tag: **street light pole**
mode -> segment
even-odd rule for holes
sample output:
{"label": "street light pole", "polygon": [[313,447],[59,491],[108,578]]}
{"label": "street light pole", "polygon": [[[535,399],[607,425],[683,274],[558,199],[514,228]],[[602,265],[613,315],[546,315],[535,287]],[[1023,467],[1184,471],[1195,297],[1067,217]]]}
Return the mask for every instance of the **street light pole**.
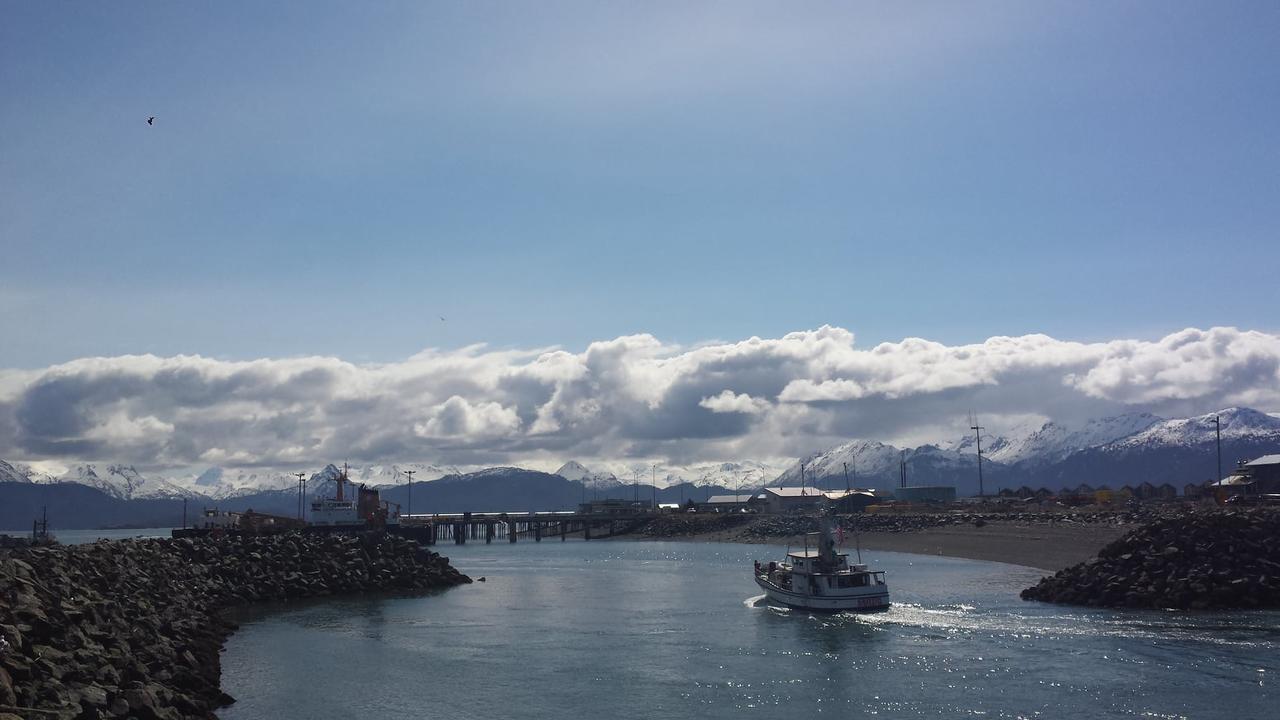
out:
{"label": "street light pole", "polygon": [[1221,481],[1222,477],[1221,464],[1221,445],[1220,422],[1220,417],[1215,415],[1214,419],[1216,444],[1217,462],[1217,474],[1215,478],[1215,482]]}
{"label": "street light pole", "polygon": [[984,428],[978,425],[975,420],[974,424],[970,429],[974,430],[976,439],[978,467],[979,481],[979,497],[985,497],[983,482],[982,461],[981,438],[981,432]]}
{"label": "street light pole", "polygon": [[404,471],[408,478],[407,516],[412,516],[412,476],[418,471],[414,470],[408,470]]}
{"label": "street light pole", "polygon": [[656,484],[656,464],[651,466],[651,482],[653,490],[653,506],[652,510],[656,513],[658,509],[658,494]]}
{"label": "street light pole", "polygon": [[304,520],[305,496],[305,473],[303,472],[293,474],[299,479],[299,487],[298,516],[299,520]]}

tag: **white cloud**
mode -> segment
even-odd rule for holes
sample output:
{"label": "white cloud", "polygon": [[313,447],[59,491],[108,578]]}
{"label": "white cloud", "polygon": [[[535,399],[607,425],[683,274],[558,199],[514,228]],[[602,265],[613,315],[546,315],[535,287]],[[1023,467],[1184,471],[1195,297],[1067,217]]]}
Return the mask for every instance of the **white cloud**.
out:
{"label": "white cloud", "polygon": [[51,461],[105,460],[177,465],[208,463],[239,465],[320,462],[341,458],[367,462],[414,460],[469,465],[569,458],[664,458],[677,462],[800,455],[855,436],[894,441],[951,438],[962,434],[969,410],[977,410],[992,427],[1030,416],[1069,420],[1142,410],[1173,417],[1235,404],[1280,411],[1280,336],[1231,328],[1182,331],[1154,341],[1124,339],[1098,343],[1064,342],[1042,335],[995,338],[956,347],[914,338],[861,350],[848,330],[824,327],[778,337],[680,347],[643,334],[596,342],[577,354],[558,349],[493,351],[481,346],[425,351],[397,364],[359,365],[330,357],[224,361],[194,356],[86,358],[36,371],[0,371],[0,458]]}
{"label": "white cloud", "polygon": [[767,400],[754,398],[746,394],[737,394],[730,390],[726,390],[715,396],[705,397],[699,401],[699,406],[703,407],[716,413],[735,413],[758,414],[768,411],[771,405]]}

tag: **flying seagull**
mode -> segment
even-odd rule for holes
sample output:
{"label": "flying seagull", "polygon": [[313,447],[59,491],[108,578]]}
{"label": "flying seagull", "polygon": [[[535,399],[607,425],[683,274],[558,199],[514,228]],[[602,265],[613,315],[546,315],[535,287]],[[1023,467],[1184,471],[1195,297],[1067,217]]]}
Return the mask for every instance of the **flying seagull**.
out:
{"label": "flying seagull", "polygon": [[151,116],[147,119],[147,123],[149,126],[154,124],[155,116]]}

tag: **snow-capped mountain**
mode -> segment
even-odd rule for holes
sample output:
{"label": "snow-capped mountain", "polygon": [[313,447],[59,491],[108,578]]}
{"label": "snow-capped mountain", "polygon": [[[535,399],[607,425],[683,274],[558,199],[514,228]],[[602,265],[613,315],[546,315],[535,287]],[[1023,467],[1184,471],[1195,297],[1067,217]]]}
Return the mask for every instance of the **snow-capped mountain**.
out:
{"label": "snow-capped mountain", "polygon": [[0,482],[25,483],[31,483],[32,481],[27,472],[21,470],[0,459]]}
{"label": "snow-capped mountain", "polygon": [[779,465],[753,460],[743,460],[731,462],[699,463],[687,465],[676,465],[667,463],[633,462],[603,463],[594,470],[576,461],[567,462],[555,473],[567,479],[585,482],[589,487],[608,488],[627,485],[637,482],[646,485],[655,484],[659,487],[671,487],[682,484],[731,488],[764,486],[778,473]]}
{"label": "snow-capped mountain", "polygon": [[591,487],[602,488],[612,487],[621,484],[617,476],[610,472],[596,472],[591,470],[577,461],[572,460],[563,464],[554,474],[569,480],[581,482]]}
{"label": "snow-capped mountain", "polygon": [[[944,484],[962,486],[971,479],[977,490],[977,453],[932,445],[924,445],[914,448],[900,448],[876,441],[854,440],[804,459],[804,483],[830,489],[844,488],[847,482],[850,486],[888,489],[900,485],[901,463],[906,462],[909,485]],[[798,487],[801,483],[799,460],[769,484]],[[984,461],[984,472],[993,479],[1006,470],[1002,464]]]}
{"label": "snow-capped mountain", "polygon": [[1222,440],[1240,442],[1280,442],[1280,418],[1248,408],[1229,408],[1218,412],[1182,419],[1169,420],[1155,423],[1141,431],[1119,439],[1112,444],[1114,450],[1176,446],[1184,447],[1216,442],[1217,428],[1215,418],[1220,422]]}
{"label": "snow-capped mountain", "polygon": [[[1010,465],[1025,462],[1043,464],[1057,461],[1076,451],[1105,444],[1140,432],[1160,422],[1162,418],[1146,413],[1136,413],[1088,421],[1083,427],[1073,428],[1064,424],[1053,422],[1046,423],[1032,433],[1024,435],[1011,434],[993,439],[990,445],[984,444],[984,458]],[[971,450],[966,443],[962,450]]]}
{"label": "snow-capped mountain", "polygon": [[[1131,414],[1094,420],[1079,426],[1047,421],[983,439],[983,490],[1029,485],[1056,488],[1082,483],[1121,485],[1131,481],[1199,482],[1217,473],[1214,418],[1220,419],[1224,474],[1238,461],[1280,451],[1280,417],[1246,408],[1232,408],[1191,418],[1163,420],[1148,414]],[[192,498],[219,503],[266,493],[285,495],[296,492],[298,479],[286,469],[234,469],[215,467],[168,477],[127,465],[82,464],[70,467],[46,460],[30,465],[0,461],[0,483],[77,483],[96,488],[117,499]],[[962,495],[978,491],[977,457],[971,436],[945,444],[903,448],[872,440],[853,440],[805,458],[806,482],[829,488],[844,488],[844,465],[848,464],[850,485],[888,489],[900,483],[900,463],[906,460],[908,485],[954,484]],[[742,461],[680,465],[644,461],[592,462],[590,467],[573,459],[563,464],[554,475],[601,493],[637,482],[667,488],[685,485],[736,489],[778,484],[800,485],[799,463]],[[350,480],[376,487],[399,488],[407,485],[408,471],[413,471],[415,483],[463,483],[486,479],[489,474],[510,478],[548,475],[518,468],[460,468],[423,463],[359,465],[349,468]],[[307,492],[311,497],[332,495],[339,468],[332,463],[308,478]]]}
{"label": "snow-capped mountain", "polygon": [[167,499],[189,497],[198,497],[198,494],[166,479],[144,477],[134,466],[118,465],[108,465],[102,474],[91,463],[72,467],[66,474],[56,478],[56,482],[74,482],[101,490],[108,495],[122,500],[145,499]]}
{"label": "snow-capped mountain", "polygon": [[[218,500],[243,496],[268,491],[293,491],[297,489],[298,477],[294,474],[276,469],[251,468],[245,469],[231,469],[214,466],[194,475],[171,478],[171,482],[190,491]],[[349,479],[353,482],[379,487],[407,484],[409,476],[405,471],[413,471],[415,483],[428,481],[459,472],[457,468],[421,463],[403,463],[399,464],[378,464],[353,466],[348,469]],[[328,466],[318,474],[330,472]],[[308,484],[308,494],[313,494]],[[333,468],[337,471],[337,465],[329,465]]]}
{"label": "snow-capped mountain", "polygon": [[[844,487],[845,468],[849,468],[849,485],[864,487],[891,476],[896,477],[902,450],[894,446],[871,440],[854,440],[803,459],[804,469],[804,483],[811,485],[816,483],[823,487]],[[770,485],[797,486],[801,485],[801,462],[797,461],[772,481]]]}

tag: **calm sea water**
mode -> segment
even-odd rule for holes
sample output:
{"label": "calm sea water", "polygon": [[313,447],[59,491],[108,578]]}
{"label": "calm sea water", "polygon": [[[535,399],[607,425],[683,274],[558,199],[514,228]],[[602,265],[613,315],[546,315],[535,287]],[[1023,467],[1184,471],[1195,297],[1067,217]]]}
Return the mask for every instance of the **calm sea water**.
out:
{"label": "calm sea water", "polygon": [[442,547],[461,570],[486,581],[425,597],[344,599],[253,610],[227,645],[223,660],[223,687],[239,701],[219,714],[226,720],[254,719],[451,717],[721,718],[830,716],[1035,718],[1278,718],[1276,682],[1280,667],[1280,613],[1205,614],[1091,611],[1022,602],[1016,594],[1042,573],[1011,565],[880,552],[864,555],[869,562],[888,571],[895,607],[875,615],[817,615],[766,606],[749,576],[752,558],[779,558],[783,548],[721,544],[634,542],[523,543]]}
{"label": "calm sea water", "polygon": [[[170,537],[172,528],[144,528],[95,530],[91,529],[59,529],[53,528],[51,532],[59,543],[71,545],[91,543],[101,539],[116,540],[120,539]],[[28,528],[24,530],[14,530],[0,531],[0,534],[7,534],[18,537],[29,537],[31,530]]]}

